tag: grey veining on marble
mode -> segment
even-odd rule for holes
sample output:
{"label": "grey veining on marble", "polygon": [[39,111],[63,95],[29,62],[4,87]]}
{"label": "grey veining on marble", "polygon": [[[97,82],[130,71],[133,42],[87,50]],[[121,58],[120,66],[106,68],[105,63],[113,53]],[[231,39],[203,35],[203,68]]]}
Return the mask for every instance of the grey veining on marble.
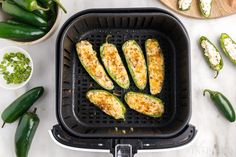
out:
{"label": "grey veining on marble", "polygon": [[[213,79],[214,73],[209,68],[204,60],[198,45],[198,40],[201,35],[207,35],[219,48],[219,37],[222,32],[228,33],[236,40],[236,31],[235,27],[236,15],[234,15],[220,19],[208,20],[199,20],[187,18],[177,15],[186,27],[190,36],[191,42],[192,95],[192,117],[190,123],[196,126],[198,130],[198,135],[196,141],[192,145],[185,149],[171,152],[151,153],[139,153],[136,157],[155,157],[153,156],[163,157],[236,157],[236,123],[230,123],[224,119],[210,101],[208,97],[203,97],[202,93],[203,89],[208,88],[221,91],[230,99],[236,110],[236,67],[223,54],[224,66],[217,79]],[[59,157],[108,157],[112,155],[104,153],[91,153],[81,152],[64,149],[53,143],[48,134],[48,130],[52,128],[53,125],[57,123],[55,112],[55,42],[58,30],[51,38],[39,44],[31,46],[21,46],[29,51],[34,62],[34,74],[29,84],[25,87],[16,91],[10,91],[0,88],[0,112],[19,95],[28,89],[36,86],[43,85],[46,90],[45,95],[34,105],[38,107],[38,113],[41,121],[29,153],[29,157],[50,157],[54,156]],[[69,0],[71,1],[63,0],[62,2],[68,10],[68,14],[64,14],[61,23],[61,25],[72,15],[82,10],[90,8],[105,8],[114,7],[118,8],[139,7],[158,7],[167,9],[157,0]],[[6,125],[4,129],[0,129],[0,157],[15,157],[14,150],[14,135],[17,124],[17,122],[10,125]],[[0,40],[0,47],[15,45],[11,41]]]}

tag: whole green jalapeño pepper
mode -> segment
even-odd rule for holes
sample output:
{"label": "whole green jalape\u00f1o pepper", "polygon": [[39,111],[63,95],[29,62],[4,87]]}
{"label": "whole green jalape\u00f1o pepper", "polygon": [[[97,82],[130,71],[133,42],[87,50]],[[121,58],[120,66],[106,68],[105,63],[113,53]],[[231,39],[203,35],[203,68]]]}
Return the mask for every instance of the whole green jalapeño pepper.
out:
{"label": "whole green jalape\u00f1o pepper", "polygon": [[211,100],[213,101],[216,106],[221,112],[225,117],[227,119],[231,122],[234,122],[235,120],[235,112],[231,104],[227,98],[221,93],[216,91],[212,91],[208,89],[205,89],[203,93],[204,97],[206,93],[209,93],[210,95]]}
{"label": "whole green jalape\u00f1o pepper", "polygon": [[18,19],[18,20],[35,26],[40,27],[46,27],[48,26],[48,22],[44,19],[39,16],[38,16],[31,12],[29,12],[16,5],[15,3],[11,1],[6,0],[2,2],[2,7],[3,11],[13,17]]}
{"label": "whole green jalape\u00f1o pepper", "polygon": [[41,97],[44,91],[44,88],[42,87],[37,87],[30,90],[18,98],[7,107],[3,112],[1,116],[4,123],[2,127],[3,127],[5,123],[11,123],[13,122],[23,115],[34,103],[37,100]]}
{"label": "whole green jalape\u00f1o pepper", "polygon": [[200,38],[200,45],[202,49],[205,60],[207,61],[209,65],[212,70],[216,71],[216,74],[214,78],[216,78],[218,76],[219,72],[223,67],[223,61],[222,57],[219,52],[219,51],[216,47],[207,37],[203,36],[201,37]]}
{"label": "whole green jalape\u00f1o pepper", "polygon": [[[13,19],[9,19],[4,23],[13,24],[11,25],[16,25],[27,28],[34,28],[40,30],[47,31],[48,29],[48,27],[41,27],[37,28],[33,26],[29,25],[19,21],[17,19],[11,18]],[[45,33],[44,31],[43,36]]]}
{"label": "whole green jalape\u00f1o pepper", "polygon": [[37,39],[45,35],[45,31],[42,30],[31,26],[29,25],[19,23],[17,24],[13,24],[13,21],[8,21],[6,22],[0,22],[0,38],[2,38],[14,40],[20,40],[29,41]]}
{"label": "whole green jalape\u00f1o pepper", "polygon": [[34,136],[40,121],[36,113],[36,108],[33,113],[29,112],[24,114],[21,119],[17,128],[15,135],[15,148],[16,156],[19,157],[27,157],[28,155],[29,150]]}
{"label": "whole green jalape\u00f1o pepper", "polygon": [[41,10],[46,11],[50,9],[48,8],[44,8],[40,6],[39,5],[36,0],[13,0],[15,3],[26,10],[31,12],[37,10]]}

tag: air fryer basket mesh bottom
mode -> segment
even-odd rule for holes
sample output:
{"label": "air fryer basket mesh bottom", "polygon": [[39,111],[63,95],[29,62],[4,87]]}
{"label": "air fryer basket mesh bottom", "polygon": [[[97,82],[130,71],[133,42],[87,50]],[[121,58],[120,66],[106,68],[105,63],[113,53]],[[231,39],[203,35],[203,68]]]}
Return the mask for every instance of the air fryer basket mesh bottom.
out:
{"label": "air fryer basket mesh bottom", "polygon": [[[58,101],[58,115],[59,121],[65,129],[76,136],[85,137],[167,137],[172,136],[185,127],[190,117],[190,108],[189,63],[189,48],[188,37],[184,28],[176,19],[166,14],[160,13],[146,13],[130,12],[129,14],[123,13],[109,13],[85,14],[74,19],[67,27],[64,31],[60,40],[59,57],[59,61],[57,64],[57,69],[59,78],[57,91],[60,97]],[[122,44],[127,40],[134,39],[140,44],[144,51],[144,41],[151,37],[156,38],[159,40],[165,59],[165,80],[162,92],[158,95],[165,103],[165,112],[163,117],[157,119],[148,117],[129,109],[126,104],[127,112],[126,121],[117,121],[105,114],[89,102],[85,97],[86,92],[91,89],[101,89],[101,87],[91,79],[80,63],[77,56],[75,45],[79,40],[86,39],[92,43],[95,50],[99,53],[99,46],[106,41],[104,40],[109,33],[113,36],[109,41],[117,46],[123,61],[125,63],[121,49]],[[131,85],[129,90],[122,89],[116,85],[115,89],[111,92],[115,93],[124,103],[123,96],[128,91],[138,91],[131,79]],[[149,86],[142,92],[149,93]]]}
{"label": "air fryer basket mesh bottom", "polygon": [[[165,103],[165,111],[164,115],[160,118],[150,118],[132,110],[126,105],[127,111],[126,121],[116,120],[109,116],[104,113],[96,107],[89,102],[86,97],[86,92],[91,89],[102,89],[87,73],[80,63],[77,58],[76,52],[72,51],[73,55],[72,59],[75,59],[74,63],[76,63],[75,69],[76,73],[74,74],[75,80],[79,80],[74,82],[75,90],[75,97],[72,99],[79,100],[75,102],[76,114],[79,121],[87,127],[128,127],[132,126],[133,127],[159,127],[165,125],[170,121],[173,114],[175,110],[175,105],[173,100],[174,92],[176,90],[172,90],[174,87],[174,48],[171,42],[167,36],[156,31],[148,30],[118,30],[96,30],[90,31],[80,37],[79,40],[87,40],[91,42],[94,48],[99,56],[99,49],[100,45],[104,42],[107,35],[111,33],[112,37],[109,41],[117,46],[124,63],[125,63],[122,52],[121,47],[124,42],[130,39],[135,39],[144,49],[144,44],[146,39],[151,38],[157,38],[160,42],[162,48],[166,63],[165,74],[165,81],[162,92],[159,96]],[[131,90],[134,91],[138,91],[137,87],[131,82],[130,89],[126,90],[121,88],[115,84],[115,88],[112,92],[117,95],[122,102],[124,102],[124,94]],[[141,92],[149,93],[148,84],[144,91],[139,91]]]}

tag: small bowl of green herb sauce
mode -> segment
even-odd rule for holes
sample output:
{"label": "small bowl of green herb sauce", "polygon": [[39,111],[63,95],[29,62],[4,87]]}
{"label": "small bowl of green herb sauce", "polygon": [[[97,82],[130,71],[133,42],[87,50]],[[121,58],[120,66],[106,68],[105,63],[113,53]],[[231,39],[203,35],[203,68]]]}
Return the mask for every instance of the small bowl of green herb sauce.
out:
{"label": "small bowl of green herb sauce", "polygon": [[13,46],[8,46],[10,47],[5,47],[1,49],[0,50],[0,86],[6,89],[17,89],[22,87],[26,84],[27,84],[31,77],[33,72],[33,62],[28,52],[21,48]]}

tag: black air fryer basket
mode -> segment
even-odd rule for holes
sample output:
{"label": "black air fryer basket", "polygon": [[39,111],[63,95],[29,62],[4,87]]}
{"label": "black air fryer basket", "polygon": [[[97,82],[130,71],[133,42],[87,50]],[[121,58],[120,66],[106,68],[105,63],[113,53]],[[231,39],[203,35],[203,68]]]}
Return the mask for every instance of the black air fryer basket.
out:
{"label": "black air fryer basket", "polygon": [[[56,50],[56,111],[59,124],[54,126],[52,130],[52,134],[56,141],[65,146],[76,149],[85,149],[108,150],[117,156],[133,156],[137,151],[167,149],[182,146],[191,142],[195,136],[197,131],[194,126],[189,124],[191,113],[191,93],[190,70],[190,46],[188,34],[182,23],[173,15],[163,10],[155,8],[141,9],[93,9],[80,12],[71,17],[64,25],[61,30],[57,39]],[[123,56],[121,49],[123,43],[127,40],[134,39],[144,48],[144,43],[147,38],[158,38],[165,58],[165,79],[162,92],[157,96],[165,102],[165,114],[160,118],[153,118],[145,116],[132,110],[127,107],[126,121],[119,120],[115,120],[105,114],[87,100],[84,94],[91,89],[102,89],[87,73],[79,61],[75,46],[78,41],[86,39],[92,43],[94,49],[99,53],[99,46],[106,41],[105,39],[108,34],[112,35],[110,42],[116,45],[122,58]],[[124,94],[128,91],[139,91],[131,80],[130,89],[125,90],[116,85],[112,93],[119,95],[118,97],[123,101]],[[142,92],[149,93],[149,86]]]}

